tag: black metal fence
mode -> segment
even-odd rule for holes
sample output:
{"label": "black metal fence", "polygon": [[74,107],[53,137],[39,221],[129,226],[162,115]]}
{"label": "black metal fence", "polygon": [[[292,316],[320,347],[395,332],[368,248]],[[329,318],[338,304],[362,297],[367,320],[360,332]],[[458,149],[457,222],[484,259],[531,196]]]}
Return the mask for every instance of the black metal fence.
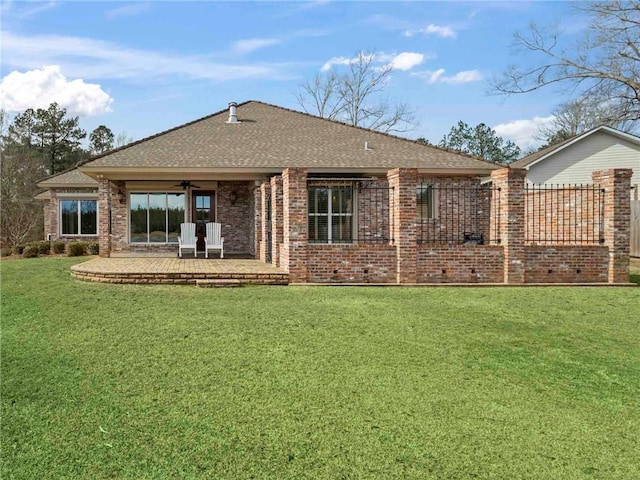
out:
{"label": "black metal fence", "polygon": [[533,185],[527,184],[525,188],[525,242],[531,244],[573,244],[577,245],[590,244],[604,244],[604,189],[596,185],[550,185]]}
{"label": "black metal fence", "polygon": [[490,184],[478,185],[434,185],[426,183],[420,183],[417,188],[417,212],[418,230],[417,239],[418,243],[449,244],[482,244],[499,243],[500,219],[497,207],[500,201],[500,188],[493,188]]}
{"label": "black metal fence", "polygon": [[389,187],[386,182],[364,182],[358,184],[358,212],[357,241],[368,243],[380,243],[393,242],[394,238],[393,233],[393,227],[395,222],[393,205],[395,192],[393,187]]}

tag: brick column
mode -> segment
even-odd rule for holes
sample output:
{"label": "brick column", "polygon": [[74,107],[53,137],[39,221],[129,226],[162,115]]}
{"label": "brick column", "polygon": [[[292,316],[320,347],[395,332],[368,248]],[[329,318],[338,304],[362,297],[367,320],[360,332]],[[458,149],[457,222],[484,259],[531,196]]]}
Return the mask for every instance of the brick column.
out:
{"label": "brick column", "polygon": [[500,224],[500,232],[499,237],[504,248],[504,283],[515,284],[522,284],[525,280],[525,257],[524,246],[525,224],[525,211],[524,186],[526,173],[525,169],[506,168],[493,171],[491,175],[495,188],[500,188],[500,204],[498,208],[498,217]]}
{"label": "brick column", "polygon": [[605,243],[609,249],[608,283],[625,283],[629,281],[630,226],[630,194],[632,169],[611,169],[606,170],[593,172],[592,177],[594,183],[604,189],[604,228],[603,235]]}
{"label": "brick column", "polygon": [[303,168],[288,168],[283,171],[282,177],[283,193],[283,241],[281,249],[281,265],[289,274],[291,282],[306,282],[308,273],[307,258],[308,224],[308,213],[307,170]]}
{"label": "brick column", "polygon": [[271,178],[271,213],[272,252],[272,263],[276,266],[280,266],[280,247],[283,241],[283,182],[281,176],[275,176]]}
{"label": "brick column", "polygon": [[261,227],[262,225],[261,220],[262,216],[261,203],[261,191],[259,185],[258,185],[253,188],[254,200],[254,246],[253,253],[257,259],[260,259],[261,231]]}
{"label": "brick column", "polygon": [[99,253],[100,257],[109,257],[111,250],[111,232],[110,223],[111,219],[110,210],[110,205],[111,197],[110,193],[111,189],[109,181],[101,176],[98,176],[98,196],[99,224],[98,228],[99,242]]}
{"label": "brick column", "polygon": [[387,175],[389,186],[393,188],[393,201],[389,209],[392,228],[392,234],[396,248],[396,282],[401,284],[408,283],[416,283],[417,279],[416,265],[417,261],[417,215],[416,190],[418,183],[418,170],[414,168],[398,168],[388,171]]}
{"label": "brick column", "polygon": [[59,200],[57,196],[57,189],[50,189],[50,201],[45,203],[45,232],[44,239],[46,240],[48,234],[52,234],[52,238],[55,240],[60,238],[60,230],[58,226],[59,211]]}
{"label": "brick column", "polygon": [[268,193],[270,186],[269,181],[263,181],[260,186],[260,203],[261,207],[260,224],[260,236],[259,259],[263,262],[267,262],[268,233],[267,226]]}

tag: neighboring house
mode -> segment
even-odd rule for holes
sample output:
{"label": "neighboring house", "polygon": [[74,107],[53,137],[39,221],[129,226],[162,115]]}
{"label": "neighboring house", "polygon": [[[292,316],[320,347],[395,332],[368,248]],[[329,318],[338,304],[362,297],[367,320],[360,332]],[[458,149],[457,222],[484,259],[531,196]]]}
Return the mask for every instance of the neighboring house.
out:
{"label": "neighboring house", "polygon": [[[521,202],[525,171],[505,168],[468,155],[252,100],[224,110],[90,159],[76,169],[41,181],[47,218],[45,235],[54,239],[98,237],[101,257],[127,252],[177,252],[180,222],[196,222],[201,251],[206,222],[221,222],[226,256],[244,254],[281,267],[294,282],[458,283],[619,282],[628,275],[628,264],[611,231],[600,228],[603,223],[594,217],[582,227],[583,241],[558,246],[558,240],[576,236],[537,233],[530,248],[524,248],[525,211]],[[601,200],[614,214],[619,191],[628,195],[628,171],[623,171],[611,194]],[[613,184],[613,176],[605,174],[601,181]],[[491,174],[492,185],[481,181]]]}
{"label": "neighboring house", "polygon": [[534,184],[587,184],[592,183],[591,175],[593,171],[615,168],[628,168],[633,170],[632,185],[640,183],[640,138],[636,136],[605,126],[600,126],[577,136],[568,139],[527,156],[511,164],[512,168],[525,168],[527,172],[527,180]]}

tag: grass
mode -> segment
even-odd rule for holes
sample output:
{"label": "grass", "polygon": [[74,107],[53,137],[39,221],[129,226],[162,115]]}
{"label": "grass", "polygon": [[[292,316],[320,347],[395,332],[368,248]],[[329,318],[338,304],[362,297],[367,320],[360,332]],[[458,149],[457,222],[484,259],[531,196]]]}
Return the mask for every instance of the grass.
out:
{"label": "grass", "polygon": [[417,478],[640,479],[640,314],[640,288],[395,288],[267,287],[203,290],[192,287],[106,285],[77,282],[69,278],[69,267],[79,259],[54,258],[2,261],[2,479],[70,479]]}

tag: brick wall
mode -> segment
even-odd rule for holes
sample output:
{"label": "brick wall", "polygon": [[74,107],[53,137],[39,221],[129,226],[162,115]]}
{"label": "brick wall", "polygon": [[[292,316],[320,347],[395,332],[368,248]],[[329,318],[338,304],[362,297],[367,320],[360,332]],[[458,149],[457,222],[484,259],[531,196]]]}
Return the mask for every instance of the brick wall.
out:
{"label": "brick wall", "polygon": [[387,176],[390,187],[394,188],[393,203],[391,209],[393,220],[393,236],[396,249],[396,283],[416,283],[417,227],[416,188],[418,181],[418,169],[397,168],[388,172]]}
{"label": "brick wall", "polygon": [[608,266],[609,258],[608,247],[593,245],[559,245],[555,246],[525,246],[525,283],[606,283],[608,279]]}
{"label": "brick wall", "polygon": [[271,190],[270,196],[271,206],[271,246],[272,250],[271,255],[273,265],[280,266],[280,250],[283,240],[284,231],[283,222],[283,182],[281,176],[275,176],[271,178],[270,184]]}
{"label": "brick wall", "polygon": [[502,283],[504,276],[504,247],[500,246],[478,245],[418,245],[417,262],[417,283]]}
{"label": "brick wall", "polygon": [[309,244],[307,248],[308,282],[321,283],[325,282],[346,283],[396,283],[396,250],[394,246],[387,244],[345,244],[339,245]]}
{"label": "brick wall", "polygon": [[605,243],[609,248],[609,263],[608,282],[615,283],[628,281],[630,246],[630,223],[631,219],[630,202],[631,184],[632,169],[611,169],[594,172],[592,176],[594,182],[600,185],[604,190],[604,237]]}
{"label": "brick wall", "polygon": [[307,170],[302,168],[288,168],[283,171],[283,242],[280,251],[280,265],[289,273],[291,282],[307,282],[307,277],[308,215]]}
{"label": "brick wall", "polygon": [[250,253],[254,234],[253,214],[254,216],[252,185],[248,182],[219,182],[217,192],[217,207],[218,221],[222,226],[222,234],[225,238],[225,253]]}

